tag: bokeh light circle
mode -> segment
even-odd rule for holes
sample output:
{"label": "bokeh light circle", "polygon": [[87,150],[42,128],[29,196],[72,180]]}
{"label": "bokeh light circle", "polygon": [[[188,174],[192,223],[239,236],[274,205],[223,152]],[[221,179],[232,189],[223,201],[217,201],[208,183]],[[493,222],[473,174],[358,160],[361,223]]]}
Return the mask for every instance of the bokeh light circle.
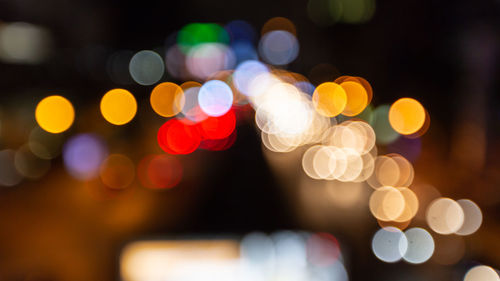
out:
{"label": "bokeh light circle", "polygon": [[74,108],[71,103],[65,98],[61,96],[57,95],[52,95],[54,96],[49,96],[41,100],[38,104],[35,111],[35,117],[37,122],[41,128],[48,132],[53,133],[60,133],[66,131],[73,123],[75,116]]}
{"label": "bokeh light circle", "polygon": [[162,57],[154,51],[147,50],[143,50],[135,54],[130,61],[129,66],[129,71],[134,81],[141,85],[145,85],[145,86],[154,84],[159,81],[162,77],[164,73],[165,69],[164,63]]}
{"label": "bokeh light circle", "polygon": [[114,189],[121,189],[125,188],[130,185],[133,181],[135,176],[135,168],[133,163],[127,156],[120,154],[112,154],[107,157],[102,163],[99,172],[101,180],[107,187]]}
{"label": "bokeh light circle", "polygon": [[298,42],[296,38],[292,33],[282,30],[275,30],[264,34],[260,41],[259,46],[259,52],[263,59],[267,62],[274,65],[286,65],[295,60],[298,55],[299,51],[299,46]]}
{"label": "bokeh light circle", "polygon": [[331,82],[326,82],[319,85],[315,90],[312,98],[313,104],[318,113],[324,116],[329,117],[334,117],[338,115],[345,109],[347,102],[347,96],[345,90],[338,84]]}
{"label": "bokeh light circle", "polygon": [[69,139],[64,146],[63,151],[63,158],[66,169],[74,178],[81,180],[88,180],[97,176],[99,172],[99,168],[107,155],[107,149],[99,136],[92,134],[79,134]]}
{"label": "bokeh light circle", "polygon": [[464,277],[464,281],[499,281],[500,279],[500,278],[497,272],[492,268],[488,266],[483,265],[479,265],[472,268],[468,271]]}
{"label": "bokeh light circle", "polygon": [[158,115],[165,117],[172,117],[181,112],[185,102],[184,94],[182,88],[176,84],[171,82],[165,82],[157,85],[152,91],[150,97],[150,102],[153,109]]}
{"label": "bokeh light circle", "polygon": [[[431,235],[425,229],[416,227],[417,228],[412,228],[405,231],[405,235],[407,239],[407,249],[403,255],[403,259],[409,263],[418,264],[426,262],[433,255],[435,243]],[[402,244],[402,248],[406,247]]]}
{"label": "bokeh light circle", "polygon": [[133,95],[128,91],[124,89],[114,89],[109,91],[105,94],[101,100],[100,107],[101,113],[106,120],[110,123],[116,125],[122,125],[127,123],[131,121],[134,117],[137,111],[137,103]]}
{"label": "bokeh light circle", "polygon": [[401,98],[392,104],[389,111],[389,120],[392,127],[395,131],[401,134],[406,135],[410,135],[420,130],[424,124],[426,119],[426,113],[424,108],[421,103],[414,99],[410,98]]}
{"label": "bokeh light circle", "polygon": [[429,206],[427,210],[426,216],[427,222],[430,228],[437,233],[445,235],[454,233],[459,230],[462,226],[464,222],[464,212],[461,206],[455,201],[449,198],[438,198],[432,202]]}
{"label": "bokeh light circle", "polygon": [[393,263],[399,261],[403,256],[406,252],[408,248],[408,241],[405,235],[402,231],[397,228],[393,227],[387,227],[378,230],[374,236],[372,240],[372,250],[376,257],[382,261],[389,263]]}
{"label": "bokeh light circle", "polygon": [[468,235],[472,234],[478,230],[481,225],[482,221],[482,213],[480,209],[473,201],[466,199],[457,200],[457,202],[461,207],[464,213],[464,220],[463,224],[460,229],[455,232],[456,234],[461,235]]}
{"label": "bokeh light circle", "polygon": [[223,115],[229,111],[232,105],[233,101],[233,94],[231,88],[225,83],[219,80],[212,80],[205,83],[200,89],[198,96],[198,100],[200,108],[208,115],[217,117]]}

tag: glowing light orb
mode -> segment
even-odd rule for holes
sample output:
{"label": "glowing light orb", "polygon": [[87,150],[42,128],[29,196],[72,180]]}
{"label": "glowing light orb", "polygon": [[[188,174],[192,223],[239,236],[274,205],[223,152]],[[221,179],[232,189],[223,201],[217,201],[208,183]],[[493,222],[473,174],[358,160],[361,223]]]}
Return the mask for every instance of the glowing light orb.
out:
{"label": "glowing light orb", "polygon": [[409,135],[415,133],[420,130],[423,126],[426,119],[426,115],[424,107],[417,100],[410,98],[401,98],[392,104],[389,111],[389,120],[391,125],[394,130],[401,134],[405,135]]}
{"label": "glowing light orb", "polygon": [[407,246],[407,251],[403,254],[403,259],[409,263],[418,264],[425,262],[430,259],[433,254],[434,250],[434,241],[432,237],[425,229],[419,228],[412,228],[405,231],[405,235],[408,241]]}
{"label": "glowing light orb", "polygon": [[66,169],[74,178],[81,180],[88,180],[97,176],[99,172],[99,168],[101,164],[107,156],[107,150],[104,144],[99,137],[93,134],[79,134],[68,140],[64,146],[63,151],[63,158]]}
{"label": "glowing light orb", "polygon": [[106,120],[110,123],[116,125],[123,125],[131,121],[134,117],[137,111],[137,103],[133,95],[129,91],[122,89],[114,89],[109,91],[105,94],[101,100],[100,107],[101,113]]}
{"label": "glowing light orb", "polygon": [[74,108],[70,102],[66,98],[57,95],[53,95],[45,98],[39,102],[36,108],[35,113],[35,117],[37,122],[41,128],[50,133],[60,133],[66,131],[73,123],[75,116]]}
{"label": "glowing light orb", "polygon": [[217,117],[223,115],[228,112],[232,105],[233,101],[233,94],[230,87],[225,83],[219,80],[212,80],[207,82],[201,87],[198,95],[198,99],[199,105],[204,112],[208,115]]}
{"label": "glowing light orb", "polygon": [[488,266],[483,265],[479,265],[472,268],[467,272],[464,278],[464,281],[499,281],[500,279],[500,278],[497,272],[492,268]]}
{"label": "glowing light orb", "polygon": [[347,96],[345,90],[338,84],[331,82],[326,82],[319,85],[315,90],[312,98],[314,106],[318,113],[324,116],[329,117],[334,117],[338,115],[345,109],[347,102]]}
{"label": "glowing light orb", "polygon": [[101,179],[104,184],[110,188],[115,189],[121,189],[125,188],[130,185],[133,181],[135,176],[135,168],[133,163],[127,156],[120,154],[112,154],[104,160],[101,165],[99,174]]}
{"label": "glowing light orb", "polygon": [[173,156],[163,154],[159,155],[150,155],[142,159],[138,165],[137,170],[138,178],[143,186],[153,189],[162,189],[171,188],[177,186],[182,179],[183,169],[181,163]]}
{"label": "glowing light orb", "polygon": [[164,63],[162,57],[153,51],[148,50],[144,50],[135,54],[130,61],[129,66],[129,70],[130,74],[134,81],[141,85],[150,85],[154,84],[159,81],[162,77],[164,73],[165,69]]}
{"label": "glowing light orb", "polygon": [[242,93],[247,96],[251,96],[251,89],[253,80],[259,75],[264,73],[268,73],[269,69],[265,65],[258,61],[252,60],[248,60],[250,61],[245,61],[238,66],[235,71],[233,75],[233,82],[236,88]]}
{"label": "glowing light orb", "polygon": [[368,94],[366,90],[361,83],[358,83],[354,81],[345,81],[339,85],[345,90],[347,97],[347,103],[342,113],[343,115],[348,116],[355,116],[361,113],[365,109],[368,104]]}
{"label": "glowing light orb", "polygon": [[151,105],[154,111],[159,115],[165,117],[172,117],[181,112],[185,102],[184,94],[182,88],[177,85],[177,84],[169,82],[166,82],[158,84],[151,93],[150,100]]}
{"label": "glowing light orb", "polygon": [[456,231],[456,234],[461,235],[468,235],[472,234],[478,230],[481,225],[482,221],[482,213],[480,209],[473,201],[465,199],[457,200],[457,202],[461,207],[464,212],[464,222],[460,229]]}
{"label": "glowing light orb", "polygon": [[372,240],[372,250],[376,257],[382,261],[389,263],[393,263],[399,261],[403,256],[406,252],[408,248],[408,241],[405,235],[402,231],[397,228],[393,227],[387,227],[381,229],[377,231]]}
{"label": "glowing light orb", "polygon": [[464,212],[460,205],[455,201],[449,198],[440,198],[433,201],[430,205],[427,210],[426,217],[427,222],[430,228],[437,233],[445,235],[454,233],[459,230],[462,226],[464,222]]}
{"label": "glowing light orb", "polygon": [[295,36],[289,32],[281,30],[275,30],[265,34],[261,39],[259,46],[259,52],[265,61],[271,64],[276,65],[284,65],[288,64],[297,58],[299,51],[299,45],[297,40]]}

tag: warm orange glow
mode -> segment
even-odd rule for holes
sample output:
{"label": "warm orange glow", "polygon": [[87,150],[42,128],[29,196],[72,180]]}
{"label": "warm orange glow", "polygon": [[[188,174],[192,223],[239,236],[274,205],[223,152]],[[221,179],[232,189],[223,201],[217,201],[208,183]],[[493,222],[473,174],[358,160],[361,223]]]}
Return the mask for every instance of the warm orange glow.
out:
{"label": "warm orange glow", "polygon": [[347,96],[345,90],[338,84],[331,82],[326,82],[319,85],[314,92],[312,98],[314,107],[316,108],[317,112],[324,116],[329,117],[334,117],[338,115],[345,109],[347,102]]}
{"label": "warm orange glow", "polygon": [[54,95],[45,98],[41,101],[38,104],[35,111],[35,117],[37,122],[41,128],[50,133],[60,133],[65,131],[72,125],[74,120],[75,114],[72,104],[68,100],[61,96]]}
{"label": "warm orange glow", "polygon": [[269,19],[263,26],[260,33],[263,35],[268,32],[275,30],[283,30],[289,32],[294,35],[296,36],[297,34],[295,25],[288,19],[283,17],[276,17]]}
{"label": "warm orange glow", "polygon": [[393,103],[389,111],[389,121],[393,129],[397,132],[404,135],[410,135],[415,133],[419,131],[423,126],[425,122],[426,116],[425,110],[423,106],[417,100],[410,98],[402,98]]}
{"label": "warm orange glow", "polygon": [[123,125],[131,121],[134,117],[137,111],[137,103],[133,95],[128,91],[124,89],[114,89],[107,92],[103,97],[101,101],[100,108],[102,114],[105,119],[112,124],[117,125]]}
{"label": "warm orange glow", "polygon": [[347,103],[342,113],[343,115],[348,116],[355,116],[361,113],[365,109],[368,104],[368,96],[367,92],[363,86],[359,83],[354,81],[345,81],[339,85],[345,90],[347,97]]}
{"label": "warm orange glow", "polygon": [[179,113],[182,109],[184,105],[185,101],[184,94],[181,87],[174,83],[168,82],[163,82],[165,83],[158,84],[153,90],[150,97],[150,102],[152,107],[155,112],[161,116],[166,117],[170,117],[174,116]]}

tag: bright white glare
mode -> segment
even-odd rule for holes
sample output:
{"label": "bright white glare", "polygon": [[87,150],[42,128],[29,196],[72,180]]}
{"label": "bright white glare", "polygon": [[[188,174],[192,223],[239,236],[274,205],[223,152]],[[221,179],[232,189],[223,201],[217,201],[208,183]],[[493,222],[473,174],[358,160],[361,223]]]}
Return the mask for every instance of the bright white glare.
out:
{"label": "bright white glare", "polygon": [[198,101],[201,108],[207,115],[212,116],[219,116],[223,115],[228,112],[232,105],[233,101],[233,94],[230,87],[225,83],[221,81],[217,80],[212,80],[205,83],[200,89],[198,96]]}
{"label": "bright white glare", "polygon": [[253,79],[260,74],[269,72],[269,69],[262,63],[258,61],[254,60],[248,60],[240,64],[236,69],[233,75],[233,82],[236,88],[243,94],[248,96],[251,95],[250,91],[250,87]]}

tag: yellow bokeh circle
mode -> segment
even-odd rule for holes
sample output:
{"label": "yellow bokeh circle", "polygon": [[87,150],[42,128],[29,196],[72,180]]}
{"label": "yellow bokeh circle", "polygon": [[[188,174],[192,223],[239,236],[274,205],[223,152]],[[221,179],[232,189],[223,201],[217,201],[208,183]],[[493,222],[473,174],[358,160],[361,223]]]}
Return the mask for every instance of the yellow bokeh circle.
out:
{"label": "yellow bokeh circle", "polygon": [[426,115],[424,107],[417,100],[410,98],[401,98],[392,104],[389,111],[389,120],[390,124],[395,131],[401,134],[406,135],[410,135],[420,130],[425,123]]}
{"label": "yellow bokeh circle", "polygon": [[347,97],[347,103],[342,113],[343,115],[352,117],[357,115],[361,113],[365,109],[368,104],[368,94],[366,90],[360,83],[353,81],[345,81],[339,85],[345,90]]}
{"label": "yellow bokeh circle", "polygon": [[112,124],[117,125],[122,125],[127,123],[131,121],[134,117],[137,111],[137,103],[133,95],[128,91],[124,89],[114,89],[107,92],[103,97],[100,104],[100,109],[103,116],[106,120]]}
{"label": "yellow bokeh circle", "polygon": [[70,101],[63,97],[58,95],[52,95],[54,96],[49,96],[41,100],[38,104],[35,111],[35,118],[39,126],[44,130],[50,133],[60,133],[65,131],[72,125],[74,121],[75,115],[74,109]]}
{"label": "yellow bokeh circle", "polygon": [[345,91],[339,84],[332,82],[326,82],[319,85],[315,90],[312,98],[313,104],[317,112],[322,115],[328,117],[334,117],[338,115],[345,109],[347,102],[347,96]]}
{"label": "yellow bokeh circle", "polygon": [[151,93],[150,100],[151,105],[154,111],[159,115],[165,117],[170,117],[174,116],[179,113],[182,109],[185,103],[185,99],[183,91],[181,87],[174,83],[168,82],[164,82],[156,86]]}

